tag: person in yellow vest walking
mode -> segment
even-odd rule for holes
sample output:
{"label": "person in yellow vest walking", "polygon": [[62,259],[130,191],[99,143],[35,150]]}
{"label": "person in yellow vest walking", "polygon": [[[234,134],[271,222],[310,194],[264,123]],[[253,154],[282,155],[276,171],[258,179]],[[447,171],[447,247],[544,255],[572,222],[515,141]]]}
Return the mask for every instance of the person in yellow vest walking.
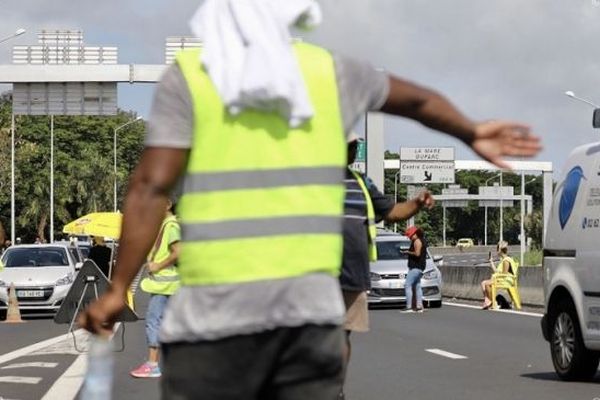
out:
{"label": "person in yellow vest walking", "polygon": [[500,121],[475,123],[463,116],[448,100],[436,93],[400,79],[365,63],[344,57],[317,46],[292,40],[289,28],[317,22],[321,16],[317,2],[310,0],[263,1],[205,0],[191,21],[192,32],[204,42],[202,48],[179,51],[175,63],[167,68],[156,89],[144,149],[130,183],[125,201],[121,244],[111,288],[79,317],[81,326],[94,333],[109,330],[123,307],[126,291],[158,234],[164,203],[183,175],[183,187],[177,210],[182,224],[182,243],[178,266],[183,287],[170,299],[161,328],[162,374],[161,387],[163,399],[281,400],[296,399],[331,400],[338,396],[343,374],[344,305],[338,280],[343,250],[344,173],[347,165],[345,136],[367,111],[378,111],[408,117],[465,141],[479,156],[504,167],[503,156],[533,156],[540,150],[539,139],[521,124]]}
{"label": "person in yellow vest walking", "polygon": [[177,269],[176,263],[179,255],[181,235],[179,223],[172,212],[173,204],[170,199],[167,204],[166,215],[162,223],[154,244],[148,257],[146,267],[149,275],[141,281],[141,289],[151,295],[146,315],[145,322],[146,339],[149,350],[148,355],[148,360],[130,372],[133,377],[140,378],[157,378],[161,376],[161,371],[159,365],[159,331],[164,312],[170,297],[180,288],[180,279]]}

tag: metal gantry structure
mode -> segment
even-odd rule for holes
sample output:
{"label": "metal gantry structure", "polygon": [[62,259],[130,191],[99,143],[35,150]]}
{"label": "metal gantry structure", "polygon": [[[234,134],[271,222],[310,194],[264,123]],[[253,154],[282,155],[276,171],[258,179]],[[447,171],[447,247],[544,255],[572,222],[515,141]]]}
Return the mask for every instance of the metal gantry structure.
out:
{"label": "metal gantry structure", "polygon": [[[16,231],[15,222],[15,115],[47,115],[50,120],[50,227],[49,238],[52,242],[54,238],[54,145],[54,115],[116,115],[118,100],[117,83],[156,83],[178,50],[202,46],[197,39],[186,37],[170,37],[165,40],[165,64],[118,64],[118,48],[114,46],[85,46],[83,32],[79,30],[43,30],[38,33],[38,44],[13,47],[13,63],[8,65],[0,65],[0,83],[13,84],[13,106],[11,124],[11,240],[15,242]],[[116,170],[115,173],[115,206],[116,210]],[[119,127],[114,132],[114,144],[116,147],[116,134]]]}
{"label": "metal gantry structure", "polygon": [[[53,115],[115,115],[117,111],[118,97],[117,83],[156,83],[166,68],[174,59],[176,52],[183,49],[201,47],[201,42],[195,38],[180,36],[168,37],[165,42],[165,64],[118,64],[118,48],[114,46],[85,46],[83,32],[78,30],[56,30],[52,31],[41,31],[38,35],[38,45],[13,46],[13,64],[0,65],[0,83],[13,84],[13,114],[11,126],[11,240],[15,241],[15,186],[14,177],[15,115],[46,115],[50,116],[51,142],[50,239],[53,239],[54,224],[53,215]],[[384,178],[384,169],[399,167],[399,160],[384,160],[384,115],[379,113],[369,113],[365,118],[365,129],[367,146],[366,157],[366,172],[376,185],[383,188]],[[552,164],[548,162],[525,162],[515,161],[510,164],[515,171],[541,171],[543,175],[544,195],[544,233],[550,208],[552,193]],[[483,161],[456,161],[456,169],[482,170],[491,171],[498,170],[495,166]],[[116,193],[116,179],[115,175],[115,197]],[[114,133],[116,145],[116,129]]]}

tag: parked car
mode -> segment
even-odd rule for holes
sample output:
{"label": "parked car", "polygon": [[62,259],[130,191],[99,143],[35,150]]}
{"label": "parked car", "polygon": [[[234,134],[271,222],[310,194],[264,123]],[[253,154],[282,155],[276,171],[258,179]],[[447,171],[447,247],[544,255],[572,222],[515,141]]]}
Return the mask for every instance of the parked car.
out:
{"label": "parked car", "polygon": [[80,265],[71,253],[67,244],[55,243],[50,244],[16,245],[9,248],[4,252],[1,258],[5,268],[0,271],[0,314],[6,314],[8,300],[8,289],[13,283],[21,312],[54,313],[59,309],[73,282]]}
{"label": "parked car", "polygon": [[[404,285],[408,269],[408,257],[400,251],[410,249],[410,240],[405,236],[391,232],[378,231],[376,242],[378,254],[378,260],[370,264],[371,272],[371,288],[368,292],[368,302],[373,305],[375,304],[406,303]],[[426,268],[421,282],[425,306],[436,308],[442,307],[442,275],[435,262],[441,262],[443,258],[441,256],[433,258],[428,251],[426,258]]]}
{"label": "parked car", "polygon": [[457,242],[456,247],[460,249],[461,251],[467,248],[473,247],[474,245],[473,239],[469,238],[460,238]]}
{"label": "parked car", "polygon": [[[600,158],[600,143],[592,143],[577,148],[572,152],[565,165],[564,172],[555,189],[544,242],[543,259],[543,281],[545,305],[545,312],[541,322],[543,336],[549,343],[549,348],[555,371],[562,380],[593,380],[598,368],[600,352],[600,275],[598,267],[600,258],[600,175],[598,162]],[[598,119],[598,109],[594,114],[594,127]]]}
{"label": "parked car", "polygon": [[68,246],[68,248],[76,263],[82,263],[88,258],[89,254],[92,244],[88,241],[73,240],[69,241],[64,240],[62,241],[54,242],[55,244],[59,244]]}

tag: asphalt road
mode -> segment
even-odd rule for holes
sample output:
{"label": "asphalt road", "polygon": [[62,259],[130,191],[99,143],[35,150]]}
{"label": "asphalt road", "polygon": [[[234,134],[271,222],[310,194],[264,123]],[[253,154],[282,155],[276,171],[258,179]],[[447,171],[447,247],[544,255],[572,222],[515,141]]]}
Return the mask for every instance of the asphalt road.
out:
{"label": "asphalt road", "polygon": [[[592,400],[600,396],[600,375],[591,383],[570,383],[559,381],[554,373],[547,344],[541,336],[539,317],[519,315],[493,311],[484,311],[474,308],[462,308],[445,305],[442,309],[429,310],[422,314],[402,314],[395,310],[374,310],[370,312],[372,331],[366,334],[357,334],[353,339],[353,358],[350,369],[347,387],[348,399],[357,400],[409,398],[423,400],[456,399],[541,399],[548,400],[583,399]],[[436,349],[466,358],[454,359],[430,351]]]}
{"label": "asphalt road", "polygon": [[[570,383],[559,381],[553,371],[547,344],[542,338],[539,326],[540,316],[507,313],[446,305],[439,309],[431,309],[422,314],[404,314],[395,309],[376,309],[370,311],[371,333],[353,335],[353,358],[349,370],[346,391],[348,400],[359,400],[412,398],[422,400],[457,399],[472,400],[484,398],[488,400],[503,399],[576,399],[593,400],[600,397],[600,373],[594,383]],[[54,396],[45,398],[69,399],[75,396],[76,390],[69,396],[59,391],[81,382],[84,370],[81,366],[82,357],[72,348],[72,338],[47,348],[6,361],[6,349],[44,339],[57,331],[61,334],[67,327],[55,327],[51,320],[36,320],[33,324],[29,323],[7,328],[1,325],[3,353],[0,357],[0,397],[14,399],[39,399],[51,389]],[[114,400],[159,399],[159,380],[142,380],[130,378],[127,372],[145,359],[144,321],[125,325],[125,351],[115,354]],[[40,382],[2,382],[6,376],[38,377]],[[146,299],[145,295],[138,295],[137,309],[143,316]],[[114,340],[119,341],[122,336],[118,332]]]}
{"label": "asphalt road", "polygon": [[0,323],[0,354],[4,354],[31,344],[62,334],[66,333],[68,326],[64,325],[58,325],[54,324],[51,318],[39,318],[31,319],[25,318],[23,324],[12,324]]}

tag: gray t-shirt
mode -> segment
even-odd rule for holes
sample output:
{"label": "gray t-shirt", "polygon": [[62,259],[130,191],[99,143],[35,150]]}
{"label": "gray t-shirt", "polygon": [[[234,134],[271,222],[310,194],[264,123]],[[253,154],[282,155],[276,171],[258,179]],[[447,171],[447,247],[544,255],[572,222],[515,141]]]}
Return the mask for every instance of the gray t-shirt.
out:
{"label": "gray t-shirt", "polygon": [[[193,113],[192,100],[185,80],[178,66],[174,64],[166,70],[157,87],[148,123],[148,133],[144,144],[149,147],[190,148],[192,143],[193,125]],[[375,111],[380,109],[386,101],[389,90],[389,81],[386,73],[376,70],[368,64],[344,57],[334,56],[335,67],[341,113],[345,132],[349,133],[360,117],[368,111]]]}
{"label": "gray t-shirt", "polygon": [[[170,300],[161,327],[161,341],[166,343],[214,340],[236,335],[256,333],[280,327],[292,327],[307,324],[342,324],[345,309],[337,279],[327,274],[315,273],[300,277],[235,284],[204,286],[183,286]],[[145,142],[146,147],[161,147],[187,149],[192,146],[194,124],[192,101],[186,82],[177,64],[167,69],[157,87],[148,124],[148,131]],[[386,74],[365,63],[334,55],[335,71],[344,130],[348,134],[360,117],[368,111],[378,111],[386,101],[389,90],[389,81]]]}

